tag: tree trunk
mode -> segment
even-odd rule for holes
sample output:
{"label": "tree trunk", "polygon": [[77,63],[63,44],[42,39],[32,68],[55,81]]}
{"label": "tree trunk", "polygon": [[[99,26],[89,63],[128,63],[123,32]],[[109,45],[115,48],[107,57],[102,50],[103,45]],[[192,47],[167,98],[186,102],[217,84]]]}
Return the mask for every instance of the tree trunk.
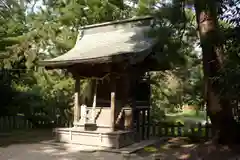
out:
{"label": "tree trunk", "polygon": [[219,95],[219,86],[216,79],[212,79],[218,76],[220,70],[223,65],[224,61],[223,44],[220,37],[220,32],[217,19],[217,0],[195,0],[194,6],[195,8],[197,22],[200,39],[202,50],[203,66],[204,74],[205,92],[205,96],[207,104],[207,111],[211,120],[214,131],[214,137],[221,142],[231,142],[235,137],[234,135],[236,127],[236,123],[233,118],[232,109],[230,104],[230,100],[225,99]]}

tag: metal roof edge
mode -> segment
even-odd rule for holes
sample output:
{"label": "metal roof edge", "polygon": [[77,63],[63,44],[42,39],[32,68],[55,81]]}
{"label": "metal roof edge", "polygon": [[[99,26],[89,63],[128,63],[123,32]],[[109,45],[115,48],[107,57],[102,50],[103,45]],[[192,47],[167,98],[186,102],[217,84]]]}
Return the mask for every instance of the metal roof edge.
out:
{"label": "metal roof edge", "polygon": [[139,21],[144,20],[152,19],[155,17],[151,16],[145,16],[141,17],[134,17],[126,19],[113,21],[100,23],[96,24],[88,25],[80,27],[80,30],[88,29],[93,28],[107,26],[109,25],[120,24],[131,22]]}
{"label": "metal roof edge", "polygon": [[[103,57],[99,57],[88,59],[78,59],[72,60],[58,61],[54,61],[42,60],[37,62],[39,66],[45,67],[50,66],[67,66],[72,65],[78,63],[99,63],[97,64],[102,63],[114,63],[119,62],[123,60],[124,59],[120,60],[116,60],[113,62],[111,59],[112,56],[105,56]],[[150,47],[143,51],[140,52],[146,52],[147,50],[148,54],[150,54],[150,50],[152,50],[154,45]],[[124,54],[128,56],[136,52],[132,52],[130,53],[126,53]],[[122,54],[118,55],[114,55],[117,56],[122,56]],[[94,62],[97,61],[99,62]]]}

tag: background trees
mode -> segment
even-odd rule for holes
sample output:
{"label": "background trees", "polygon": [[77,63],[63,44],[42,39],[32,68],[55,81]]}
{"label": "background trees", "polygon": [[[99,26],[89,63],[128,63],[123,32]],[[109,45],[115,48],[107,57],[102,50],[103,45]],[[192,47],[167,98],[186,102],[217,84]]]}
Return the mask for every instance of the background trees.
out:
{"label": "background trees", "polygon": [[[64,71],[47,71],[35,65],[38,60],[57,56],[64,53],[75,45],[78,30],[80,26],[90,24],[127,18],[138,15],[142,16],[151,14],[155,16],[158,28],[152,32],[160,39],[156,56],[161,66],[166,70],[151,73],[152,79],[152,99],[153,115],[155,119],[159,119],[165,111],[176,111],[176,107],[181,109],[184,104],[195,105],[201,108],[204,104],[203,70],[207,87],[205,99],[209,102],[208,107],[211,119],[217,130],[227,130],[220,124],[234,124],[231,128],[235,126],[238,115],[239,84],[238,80],[239,74],[239,18],[239,1],[223,1],[218,0],[208,1],[199,0],[189,1],[175,0],[171,1],[151,0],[131,0],[127,1],[113,0],[24,0],[9,0],[0,2],[0,62],[1,72],[0,77],[1,107],[1,113],[8,114],[24,113],[27,118],[34,121],[37,113],[44,114],[47,120],[56,119],[56,112],[67,119],[71,117],[73,82],[70,75]],[[199,36],[203,53],[196,48],[199,44]],[[219,62],[209,66],[210,61]],[[217,99],[214,98],[209,94],[213,92]],[[219,109],[224,109],[217,115]],[[234,114],[231,113],[234,108]]]}
{"label": "background trees", "polygon": [[0,16],[0,50],[1,78],[0,89],[4,96],[1,96],[1,113],[8,114],[16,114],[23,113],[25,117],[36,122],[36,114],[44,114],[47,121],[55,120],[56,116],[56,112],[67,119],[71,118],[71,114],[73,82],[70,76],[64,71],[54,71],[46,72],[43,68],[39,68],[36,64],[38,60],[57,56],[64,53],[74,46],[78,32],[79,27],[84,25],[125,18],[130,17],[130,7],[117,0],[107,1],[90,0],[86,1],[80,0],[79,1],[71,0],[64,1],[60,0],[50,1],[30,0],[12,1],[1,1]]}

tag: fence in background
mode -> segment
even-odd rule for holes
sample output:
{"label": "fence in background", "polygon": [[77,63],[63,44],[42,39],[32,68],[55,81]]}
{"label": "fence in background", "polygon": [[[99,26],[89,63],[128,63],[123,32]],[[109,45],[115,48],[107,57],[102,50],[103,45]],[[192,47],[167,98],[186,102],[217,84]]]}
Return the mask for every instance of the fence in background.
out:
{"label": "fence in background", "polygon": [[16,130],[27,130],[37,128],[47,128],[64,127],[70,127],[72,126],[72,122],[67,121],[63,121],[65,120],[59,118],[58,120],[54,121],[51,122],[51,121],[42,120],[34,121],[34,123],[27,119],[23,116],[0,116],[0,132],[10,132]]}
{"label": "fence in background", "polygon": [[[146,123],[149,121],[142,121],[140,120],[141,123],[136,123],[135,127],[134,128],[137,134],[138,139],[145,140],[143,139],[148,139],[151,137],[165,137],[163,136],[172,137],[189,137],[202,138],[209,139],[212,135],[211,125],[209,124],[201,124],[201,123],[189,125],[183,125],[182,123],[178,123],[174,124],[162,122],[160,123]],[[24,116],[2,116],[4,117],[0,117],[0,133],[3,132],[9,132],[17,130],[26,130],[38,128],[45,128],[66,127],[71,127],[73,126],[72,122],[66,121],[60,119],[55,122],[43,121],[38,121],[38,122],[34,124],[29,120],[25,119]],[[144,123],[141,122],[146,122]]]}
{"label": "fence in background", "polygon": [[172,137],[186,137],[203,138],[207,139],[211,138],[212,134],[212,128],[210,124],[205,124],[199,123],[188,125],[189,124],[176,123],[164,122],[156,123],[151,121],[150,116],[149,108],[147,107],[137,107],[135,111],[134,126],[135,131],[137,139],[144,140],[144,139],[148,139],[151,137],[161,137],[165,136]]}
{"label": "fence in background", "polygon": [[[137,131],[138,135],[141,140],[147,139],[150,137],[190,137],[200,139],[207,139],[211,138],[212,134],[212,129],[211,124],[204,124],[198,123],[189,125],[185,125],[181,123],[172,124],[170,123],[155,123],[157,124],[152,124],[148,125],[148,124],[138,126],[139,130]],[[149,127],[149,131],[145,128]]]}

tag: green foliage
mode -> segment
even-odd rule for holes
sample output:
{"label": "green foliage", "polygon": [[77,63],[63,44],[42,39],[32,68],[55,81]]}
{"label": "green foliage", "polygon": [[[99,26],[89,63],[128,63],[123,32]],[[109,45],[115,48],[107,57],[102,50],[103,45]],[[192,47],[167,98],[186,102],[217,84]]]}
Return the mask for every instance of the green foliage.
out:
{"label": "green foliage", "polygon": [[[44,0],[41,8],[36,8],[36,4],[42,0],[5,0],[0,9],[0,63],[1,71],[6,70],[8,74],[0,74],[1,112],[10,114],[23,113],[29,119],[35,121],[38,114],[45,115],[47,121],[56,120],[56,112],[62,117],[66,119],[71,119],[72,115],[71,108],[72,106],[73,80],[69,74],[64,71],[47,71],[37,66],[36,62],[42,59],[55,57],[64,53],[74,46],[79,28],[84,25],[121,19],[139,15],[143,16],[148,15],[152,15],[156,17],[156,29],[152,30],[151,34],[159,40],[154,57],[158,60],[159,64],[163,70],[159,72],[155,72],[151,73],[152,81],[152,118],[157,121],[164,117],[165,108],[174,110],[173,111],[185,104],[198,105],[202,105],[203,97],[202,73],[200,58],[194,50],[198,40],[196,32],[195,16],[191,9],[185,9],[185,2],[179,0],[175,0],[170,3],[165,3],[159,0],[135,0],[131,1],[136,7],[126,5],[123,0]],[[239,64],[236,57],[239,52],[239,37],[237,36],[239,32],[235,27],[232,26],[228,29],[226,49],[229,53],[229,60],[220,77],[224,86],[221,90],[224,96],[234,95],[236,99],[239,96],[238,90],[239,86],[236,76],[239,76]],[[229,92],[228,84],[234,84]],[[88,82],[86,80],[82,88],[86,87]],[[238,24],[235,18],[234,24]]]}
{"label": "green foliage", "polygon": [[12,114],[23,113],[25,117],[31,120],[36,124],[39,118],[44,116],[46,121],[56,121],[57,115],[65,119],[72,119],[72,110],[73,80],[69,74],[64,71],[49,71],[47,72],[43,69],[37,67],[36,62],[40,59],[55,57],[64,53],[74,46],[77,36],[79,28],[84,25],[108,21],[125,18],[129,17],[129,7],[124,5],[122,1],[116,0],[104,0],[100,1],[96,0],[81,1],[69,0],[65,1],[59,0],[45,0],[43,5],[39,8],[35,6],[41,0],[25,1],[10,0],[12,1],[4,1],[5,6],[0,9],[0,51],[1,61],[0,59],[1,68],[8,68],[9,72],[9,76],[0,80],[0,89],[3,96],[1,96],[1,113],[7,113]]}
{"label": "green foliage", "polygon": [[225,32],[224,32],[227,39],[225,47],[225,52],[226,50],[228,54],[226,58],[226,61],[223,68],[220,71],[218,76],[214,77],[214,79],[219,83],[215,85],[218,85],[222,87],[219,87],[219,92],[222,97],[232,100],[232,103],[236,105],[238,103],[239,99],[239,90],[240,84],[238,80],[240,76],[240,68],[239,61],[240,63],[239,55],[240,47],[239,43],[240,41],[240,37],[238,36],[239,32],[240,34],[238,26],[237,28],[231,26],[226,28],[225,27]]}
{"label": "green foliage", "polygon": [[0,86],[1,90],[0,88],[1,98],[1,102],[0,111],[1,109],[0,115],[5,114],[9,114],[8,110],[9,109],[7,108],[11,106],[10,104],[13,99],[13,97],[14,97],[16,93],[12,87],[11,85],[12,79],[12,77],[10,73],[8,72],[10,71],[5,70],[1,70],[0,75]]}
{"label": "green foliage", "polygon": [[181,8],[180,2],[176,1],[175,3],[171,4],[167,4],[159,10],[154,13],[158,18],[157,24],[159,27],[154,31],[154,35],[158,36],[160,43],[157,49],[158,53],[156,56],[163,68],[168,69],[158,72],[154,72],[151,74],[152,84],[152,98],[153,118],[161,120],[163,114],[167,112],[179,112],[184,104],[195,105],[201,106],[203,104],[203,100],[202,67],[201,60],[199,54],[199,52],[194,50],[198,41],[195,29],[195,18],[193,12],[190,10]]}
{"label": "green foliage", "polygon": [[[214,77],[212,77],[214,86],[217,90],[223,101],[228,101],[231,103],[227,106],[232,108],[233,114],[237,121],[239,122],[239,92],[240,84],[238,80],[240,77],[240,62],[239,56],[240,48],[240,39],[239,35],[240,31],[239,26],[240,18],[239,20],[240,15],[239,8],[239,3],[240,2],[232,0],[234,1],[230,1],[231,3],[224,1],[222,4],[221,12],[220,13],[220,17],[222,21],[221,26],[222,35],[224,42],[225,61],[222,67],[218,72],[218,74]],[[225,13],[227,12],[228,14]]]}

